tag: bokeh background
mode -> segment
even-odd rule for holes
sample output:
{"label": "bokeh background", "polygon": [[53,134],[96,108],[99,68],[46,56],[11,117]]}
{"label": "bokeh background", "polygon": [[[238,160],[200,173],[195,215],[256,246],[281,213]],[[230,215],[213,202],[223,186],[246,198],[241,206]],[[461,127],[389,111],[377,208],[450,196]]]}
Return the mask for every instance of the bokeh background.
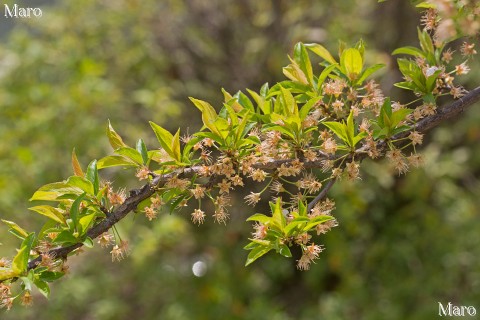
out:
{"label": "bokeh background", "polygon": [[[480,107],[478,103],[459,119],[430,132],[423,148],[427,166],[400,177],[392,175],[381,162],[364,162],[361,181],[355,183],[339,182],[330,193],[337,203],[336,215],[340,226],[318,240],[327,248],[309,272],[296,271],[295,260],[269,255],[247,268],[243,267],[247,253],[242,249],[251,230],[245,219],[255,211],[245,206],[239,193],[231,212],[231,220],[225,227],[211,221],[197,228],[189,220],[189,209],[170,215],[166,212],[153,222],[128,217],[119,226],[121,234],[131,242],[132,254],[126,261],[112,263],[109,251],[98,247],[70,260],[71,274],[52,286],[52,298],[48,301],[37,293],[32,308],[17,307],[0,315],[1,319],[76,320],[115,319],[435,319],[438,314],[438,302],[475,306],[480,312]],[[335,53],[340,39],[351,45],[361,38],[367,42],[369,63],[387,63],[381,83],[386,93],[401,101],[410,98],[390,85],[401,78],[389,53],[396,47],[416,44],[416,27],[419,15],[406,0],[393,0],[380,4],[373,0],[261,0],[126,0],[36,1],[14,1],[20,6],[41,6],[44,15],[38,19],[8,19],[0,14],[0,218],[15,221],[29,230],[38,230],[45,220],[27,210],[29,197],[41,185],[71,176],[70,154],[74,146],[84,167],[91,159],[103,157],[112,151],[104,134],[108,118],[127,142],[132,144],[141,136],[151,148],[157,145],[147,122],[152,120],[172,130],[178,127],[193,132],[200,127],[199,114],[186,97],[192,96],[209,101],[218,108],[222,100],[221,87],[233,92],[247,88],[257,90],[265,82],[273,83],[283,79],[281,67],[288,64],[288,55],[297,41],[319,42]],[[0,256],[13,256],[19,243],[2,224],[0,228]],[[103,179],[114,179],[115,186],[138,187],[130,171],[104,171]],[[468,89],[480,84],[480,73],[474,72],[463,80]]]}

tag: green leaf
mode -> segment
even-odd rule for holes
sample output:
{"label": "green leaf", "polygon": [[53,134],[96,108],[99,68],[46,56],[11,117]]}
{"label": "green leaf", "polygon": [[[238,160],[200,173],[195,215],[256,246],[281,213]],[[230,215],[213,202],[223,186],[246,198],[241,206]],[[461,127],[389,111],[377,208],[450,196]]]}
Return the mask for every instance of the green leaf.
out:
{"label": "green leaf", "polygon": [[426,89],[428,93],[432,92],[436,85],[436,81],[438,77],[442,72],[442,70],[441,69],[434,71],[433,74],[432,74],[426,78]]}
{"label": "green leaf", "polygon": [[414,91],[416,91],[417,87],[411,82],[407,82],[405,81],[403,82],[398,82],[393,85],[399,88]]}
{"label": "green leaf", "polygon": [[66,224],[65,219],[63,215],[58,209],[48,205],[42,205],[38,206],[30,207],[29,209],[47,217],[57,222],[62,224]]}
{"label": "green leaf", "polygon": [[293,81],[293,82],[297,82],[303,85],[304,85],[308,86],[309,84],[308,80],[306,76],[296,61],[293,60],[289,57],[292,63],[282,69],[283,74],[289,79]]}
{"label": "green leaf", "polygon": [[426,54],[421,50],[418,48],[411,46],[406,46],[399,48],[395,49],[392,53],[392,55],[397,55],[402,54],[411,55],[417,57],[422,57],[426,58]]}
{"label": "green leaf", "polygon": [[341,57],[341,66],[347,77],[352,81],[357,79],[363,68],[363,60],[360,53],[356,48],[350,48],[343,51]]}
{"label": "green leaf", "polygon": [[47,200],[45,201],[56,200],[60,197],[67,194],[75,194],[77,195],[83,192],[80,188],[72,187],[65,182],[54,182],[56,183],[51,183],[43,186],[38,189],[28,201],[41,200]]}
{"label": "green leaf", "polygon": [[68,178],[67,183],[69,185],[73,187],[76,187],[91,195],[95,195],[94,191],[94,187],[91,181],[90,181],[85,178],[77,176],[72,176]]}
{"label": "green leaf", "polygon": [[107,133],[107,134],[110,144],[114,150],[123,147],[127,147],[127,145],[123,142],[122,138],[118,135],[111,125],[110,120],[108,120]]}
{"label": "green leaf", "polygon": [[156,136],[158,141],[167,154],[174,159],[175,159],[175,154],[172,149],[173,135],[167,130],[161,127],[157,124],[151,121],[150,120],[150,125],[155,133]]}
{"label": "green leaf", "polygon": [[13,233],[18,237],[22,239],[22,240],[26,238],[28,235],[27,231],[22,228],[19,226],[14,222],[2,219],[0,220],[8,226],[9,226],[12,231],[16,231]]}
{"label": "green leaf", "polygon": [[86,178],[93,184],[94,190],[94,194],[97,194],[99,189],[99,181],[97,165],[97,160],[93,160],[89,165],[87,169]]}
{"label": "green leaf", "polygon": [[93,223],[95,219],[98,216],[94,213],[91,213],[80,218],[79,220],[79,224],[81,227],[81,234],[85,234]]}
{"label": "green leaf", "polygon": [[263,214],[258,213],[249,217],[246,221],[255,221],[259,222],[263,224],[267,224],[273,218]]}
{"label": "green leaf", "polygon": [[358,143],[360,141],[369,135],[365,132],[360,132],[359,134],[354,137],[353,142],[353,147],[355,147]]}
{"label": "green leaf", "polygon": [[[238,123],[238,117],[235,110],[227,103],[224,103],[224,107],[228,114],[228,118],[231,122],[232,125],[237,125]],[[248,113],[248,110],[247,111]]]}
{"label": "green leaf", "polygon": [[146,146],[143,140],[141,139],[140,138],[137,142],[136,147],[137,152],[141,155],[143,164],[146,165],[147,165],[149,159],[148,155],[148,151]]}
{"label": "green leaf", "polygon": [[309,100],[309,101],[302,106],[299,112],[299,116],[302,122],[305,119],[310,111],[313,107],[319,100],[319,99],[320,98],[316,97]]}
{"label": "green leaf", "polygon": [[72,163],[72,167],[75,175],[80,177],[84,177],[84,174],[82,169],[75,152],[75,147],[72,152],[72,160],[71,158]]}
{"label": "green leaf", "polygon": [[428,32],[425,30],[422,31],[419,27],[417,30],[418,32],[418,36],[422,50],[428,54],[434,54],[434,46],[431,38]]}
{"label": "green leaf", "polygon": [[282,204],[281,199],[277,197],[276,204],[270,203],[270,205],[272,209],[272,221],[275,226],[276,226],[283,232],[284,229],[286,225],[286,219],[283,213]]}
{"label": "green leaf", "polygon": [[50,293],[50,289],[48,283],[44,281],[39,279],[35,279],[34,282],[35,285],[41,294],[48,298]]}
{"label": "green leaf", "polygon": [[181,160],[180,140],[180,129],[178,129],[175,135],[172,140],[172,144],[171,148],[173,153],[172,157],[176,160],[180,162]]}
{"label": "green leaf", "polygon": [[100,169],[111,167],[119,166],[128,167],[134,166],[135,167],[139,165],[137,164],[128,158],[118,155],[113,155],[111,156],[107,156],[97,161],[97,168]]}
{"label": "green leaf", "polygon": [[77,238],[68,230],[64,230],[57,235],[53,241],[54,243],[61,244],[74,244],[78,242]]}
{"label": "green leaf", "polygon": [[372,66],[371,66],[365,70],[364,71],[356,82],[357,85],[361,85],[369,76],[378,70],[386,66],[383,64],[376,64]]}
{"label": "green leaf", "polygon": [[181,195],[177,197],[174,201],[171,202],[170,207],[170,213],[171,213],[178,208],[180,204],[186,197],[186,195],[182,194]]}
{"label": "green leaf", "polygon": [[417,8],[422,8],[426,9],[430,8],[435,9],[436,7],[436,5],[428,2],[422,2],[416,5]]}
{"label": "green leaf", "polygon": [[30,291],[32,291],[32,289],[33,285],[34,285],[32,280],[34,276],[32,273],[33,273],[33,271],[32,269],[29,273],[28,271],[28,275],[27,277],[23,276],[18,278],[23,282],[22,287],[22,289]]}
{"label": "green leaf", "polygon": [[311,219],[311,221],[303,228],[303,232],[307,232],[308,231],[320,224],[333,219],[333,217],[328,215],[320,215]]}
{"label": "green leaf", "polygon": [[80,216],[80,205],[86,195],[86,193],[84,193],[78,197],[73,203],[71,206],[70,211],[70,217],[72,220],[75,228],[77,228],[79,222]]}
{"label": "green leaf", "polygon": [[117,154],[125,157],[129,159],[139,165],[142,165],[143,163],[143,159],[141,154],[135,149],[128,147],[123,147],[113,151]]}
{"label": "green leaf", "polygon": [[84,245],[88,248],[93,248],[94,244],[93,240],[89,237],[86,237],[84,241],[83,242]]}
{"label": "green leaf", "polygon": [[285,257],[289,258],[292,257],[292,254],[290,250],[287,245],[283,244],[279,247],[278,253]]}
{"label": "green leaf", "polygon": [[[234,98],[236,98],[241,106],[242,106],[246,109],[252,112],[254,112],[255,109],[252,102],[251,101],[243,92],[240,91],[235,94]],[[212,109],[214,112],[213,106]]]}
{"label": "green leaf", "polygon": [[245,264],[245,266],[248,266],[249,265],[259,258],[267,253],[271,250],[274,249],[270,246],[263,246],[259,245],[253,249],[248,255],[247,260]]}
{"label": "green leaf", "polygon": [[298,106],[291,92],[282,87],[280,87],[281,91],[281,98],[282,98],[286,108],[285,110],[287,111],[286,115],[298,115]]}
{"label": "green leaf", "polygon": [[403,108],[405,109],[400,109],[392,113],[391,120],[391,126],[392,128],[396,128],[400,122],[404,120],[409,114],[413,112],[413,110],[411,109],[407,109]]}
{"label": "green leaf", "polygon": [[312,51],[312,52],[316,54],[331,64],[335,64],[337,63],[333,57],[327,49],[319,44],[313,44],[315,43],[311,44],[305,44],[305,47]]}
{"label": "green leaf", "polygon": [[[242,105],[238,103],[237,99],[235,98],[223,88],[221,90],[224,96],[224,100],[226,104],[228,104],[232,107],[235,112],[240,112],[243,108],[243,106]],[[248,89],[247,90],[248,92]]]}
{"label": "green leaf", "polygon": [[204,124],[210,131],[215,133],[221,136],[220,132],[219,132],[214,123],[217,117],[217,115],[215,109],[207,102],[190,97],[191,98],[189,98],[196,107],[201,111],[202,115],[202,120]]}
{"label": "green leaf", "polygon": [[332,64],[325,68],[321,73],[318,79],[317,84],[318,90],[320,90],[321,86],[326,79],[330,74],[332,71],[338,67],[338,64],[336,63],[334,64]]}
{"label": "green leaf", "polygon": [[340,139],[346,143],[348,140],[347,136],[346,127],[345,125],[339,122],[329,122],[326,121],[321,123],[323,124],[335,133]]}
{"label": "green leaf", "polygon": [[306,49],[302,42],[300,42],[295,45],[294,50],[294,58],[307,78],[309,84],[313,85],[313,72],[311,62]]}
{"label": "green leaf", "polygon": [[46,282],[52,282],[64,276],[64,274],[63,272],[45,271],[41,273],[40,272],[39,279]]}
{"label": "green leaf", "polygon": [[292,235],[294,230],[300,226],[306,223],[310,222],[311,219],[307,217],[297,217],[292,221],[285,227],[284,231],[287,236],[291,236]]}
{"label": "green leaf", "polygon": [[351,147],[354,147],[353,141],[354,137],[355,129],[353,115],[353,111],[350,111],[350,113],[347,119],[346,130],[345,130],[347,134],[347,145]]}
{"label": "green leaf", "polygon": [[28,259],[30,255],[30,251],[32,246],[35,239],[35,233],[30,233],[24,240],[17,254],[12,261],[12,270],[15,274],[20,275],[27,271],[28,263]]}

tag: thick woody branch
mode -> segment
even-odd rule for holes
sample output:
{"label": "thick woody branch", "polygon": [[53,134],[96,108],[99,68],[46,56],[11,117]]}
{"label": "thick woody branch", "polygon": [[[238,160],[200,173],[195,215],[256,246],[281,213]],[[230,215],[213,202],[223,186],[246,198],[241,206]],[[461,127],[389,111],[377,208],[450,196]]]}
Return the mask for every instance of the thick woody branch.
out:
{"label": "thick woody branch", "polygon": [[419,121],[415,127],[416,130],[420,132],[425,132],[437,126],[444,121],[452,119],[464,112],[467,108],[471,106],[480,100],[480,87],[477,87],[469,92],[465,95],[457,100],[446,106],[437,110],[437,113],[431,116],[425,118]]}
{"label": "thick woody branch", "polygon": [[[106,218],[89,230],[87,234],[90,238],[95,239],[103,233],[107,231],[126,216],[129,212],[134,211],[141,202],[154,194],[156,189],[164,185],[170,179],[175,176],[179,176],[187,178],[192,176],[201,172],[201,165],[188,168],[183,168],[168,174],[155,176],[150,183],[145,185],[139,189],[132,190],[129,197]],[[480,100],[480,87],[478,87],[461,98],[446,106],[437,110],[437,114],[424,118],[415,125],[414,130],[424,132],[439,125],[443,122],[452,119],[460,114],[475,103]],[[57,258],[66,259],[69,254],[76,249],[84,245],[80,243],[74,245],[53,249],[48,253]],[[283,164],[288,165],[292,163],[293,159],[285,159],[283,160],[275,160],[264,163],[258,163],[253,166],[256,168],[266,170],[273,170],[279,167]],[[336,180],[333,178],[308,206],[308,210],[311,210],[316,203],[325,197],[328,192],[334,184]],[[328,155],[321,153],[318,161],[308,161],[303,163],[303,167],[308,169],[321,167],[323,160],[328,159]],[[36,268],[41,260],[41,256],[29,262],[28,269]],[[365,151],[360,148],[357,152],[355,159],[360,159],[366,157]],[[410,132],[404,132],[392,138],[397,139],[407,136]],[[385,146],[385,142],[381,141],[377,145],[381,150]]]}

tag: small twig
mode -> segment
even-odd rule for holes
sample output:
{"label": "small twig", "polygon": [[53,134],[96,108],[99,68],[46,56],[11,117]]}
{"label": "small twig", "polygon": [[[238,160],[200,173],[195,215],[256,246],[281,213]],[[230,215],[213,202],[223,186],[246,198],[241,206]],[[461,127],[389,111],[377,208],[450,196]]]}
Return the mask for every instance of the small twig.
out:
{"label": "small twig", "polygon": [[310,213],[310,212],[316,204],[324,198],[325,198],[330,189],[332,188],[336,181],[336,179],[334,178],[330,180],[329,181],[322,191],[308,204],[307,208],[307,212]]}

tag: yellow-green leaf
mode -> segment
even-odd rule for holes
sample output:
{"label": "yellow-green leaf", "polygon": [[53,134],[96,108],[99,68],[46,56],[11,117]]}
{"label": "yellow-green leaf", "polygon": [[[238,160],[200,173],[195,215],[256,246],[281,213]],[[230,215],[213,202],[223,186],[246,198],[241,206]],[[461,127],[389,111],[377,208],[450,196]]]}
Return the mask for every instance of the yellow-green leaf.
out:
{"label": "yellow-green leaf", "polygon": [[24,230],[24,229],[19,226],[14,222],[2,219],[1,221],[7,225],[13,230],[24,238],[26,238],[28,235],[27,231]]}
{"label": "yellow-green leaf", "polygon": [[180,162],[181,161],[180,142],[180,129],[178,129],[175,135],[172,140],[172,147],[171,147],[173,154],[174,159]]}
{"label": "yellow-green leaf", "polygon": [[236,112],[240,112],[243,108],[244,107],[240,104],[239,104],[237,100],[233,98],[231,94],[226,91],[226,90],[222,88],[222,92],[224,96],[224,101],[225,103],[230,105],[235,111]]}
{"label": "yellow-green leaf", "polygon": [[43,186],[36,191],[30,199],[30,201],[39,200],[43,200],[50,201],[55,200],[59,197],[66,194],[77,194],[77,195],[82,193],[81,189],[69,186],[66,182],[54,182],[56,183],[51,183]]}
{"label": "yellow-green leaf", "polygon": [[355,80],[361,72],[363,68],[363,60],[360,53],[356,48],[350,48],[343,51],[341,57],[341,66],[347,77],[351,80]]}
{"label": "yellow-green leaf", "polygon": [[36,206],[29,208],[29,209],[47,217],[55,221],[60,223],[65,224],[65,219],[62,213],[57,209],[51,206],[47,205],[39,205],[41,206]]}
{"label": "yellow-green leaf", "polygon": [[111,125],[110,121],[108,121],[107,132],[107,134],[110,144],[114,150],[119,148],[122,147],[127,147],[127,145],[125,144],[120,136],[113,128]]}
{"label": "yellow-green leaf", "polygon": [[157,137],[157,139],[162,147],[167,153],[168,154],[174,158],[174,154],[171,147],[172,145],[173,135],[167,130],[163,128],[155,123],[150,121],[150,124]]}
{"label": "yellow-green leaf", "polygon": [[28,260],[30,253],[31,248],[34,240],[35,235],[34,233],[30,233],[24,240],[22,243],[21,247],[17,254],[12,261],[12,270],[16,275],[20,275],[24,273],[27,269],[28,265]]}
{"label": "yellow-green leaf", "polygon": [[192,102],[202,113],[202,120],[206,128],[207,127],[211,131],[221,136],[221,135],[219,131],[215,125],[215,120],[217,119],[217,115],[215,109],[207,102],[197,99],[191,97],[189,98]]}
{"label": "yellow-green leaf", "polygon": [[88,194],[93,195],[94,195],[94,187],[92,183],[90,181],[85,178],[76,176],[72,176],[68,178],[67,182],[70,186],[79,188]]}
{"label": "yellow-green leaf", "polygon": [[267,253],[271,250],[274,249],[270,246],[264,246],[258,245],[251,251],[250,252],[247,258],[247,260],[245,266],[247,266],[249,265],[259,258]]}
{"label": "yellow-green leaf", "polygon": [[319,44],[305,44],[305,47],[312,51],[312,52],[316,54],[331,64],[333,64],[337,63],[336,61],[327,49]]}

